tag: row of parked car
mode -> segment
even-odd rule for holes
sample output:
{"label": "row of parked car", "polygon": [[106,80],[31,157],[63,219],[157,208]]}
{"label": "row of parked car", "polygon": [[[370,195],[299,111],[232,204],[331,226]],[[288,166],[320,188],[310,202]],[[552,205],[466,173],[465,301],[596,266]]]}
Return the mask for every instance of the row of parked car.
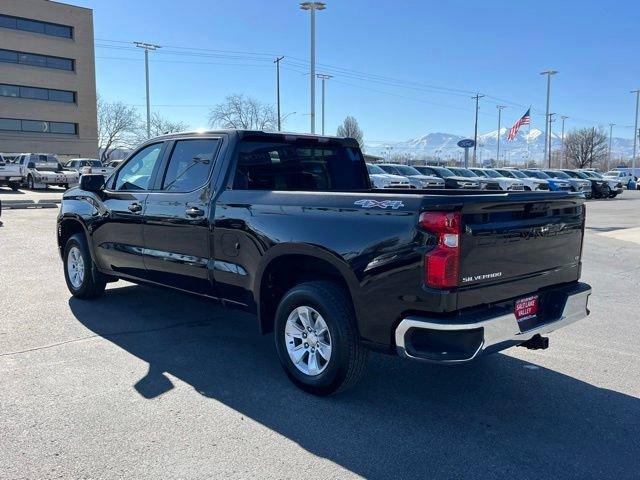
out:
{"label": "row of parked car", "polygon": [[81,174],[96,173],[108,176],[122,160],[115,160],[103,165],[101,161],[96,159],[80,158],[70,160],[63,165],[56,155],[41,153],[23,153],[9,160],[0,155],[0,186],[8,186],[14,191],[23,186],[30,189],[43,188],[50,186],[60,186],[66,188],[77,185]]}
{"label": "row of parked car", "polygon": [[603,175],[592,170],[554,169],[480,168],[471,168],[428,166],[413,166],[393,164],[367,164],[370,179],[375,188],[399,188],[432,189],[436,188],[514,191],[570,191],[584,193],[587,198],[613,198],[623,192],[623,185],[616,170]]}

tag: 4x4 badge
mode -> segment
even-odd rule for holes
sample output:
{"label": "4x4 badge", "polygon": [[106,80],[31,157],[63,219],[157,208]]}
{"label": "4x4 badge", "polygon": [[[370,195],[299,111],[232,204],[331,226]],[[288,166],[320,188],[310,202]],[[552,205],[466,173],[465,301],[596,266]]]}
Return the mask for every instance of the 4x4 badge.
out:
{"label": "4x4 badge", "polygon": [[404,206],[403,202],[398,200],[385,200],[381,201],[370,199],[362,199],[354,202],[354,204],[360,206],[364,208],[380,208],[385,209],[389,207],[392,209],[397,209]]}

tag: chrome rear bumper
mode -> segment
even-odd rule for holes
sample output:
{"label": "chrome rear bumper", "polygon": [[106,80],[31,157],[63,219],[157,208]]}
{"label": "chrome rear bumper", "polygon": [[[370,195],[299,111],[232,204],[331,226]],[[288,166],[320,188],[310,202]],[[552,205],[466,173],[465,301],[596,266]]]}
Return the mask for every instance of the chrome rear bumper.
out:
{"label": "chrome rear bumper", "polygon": [[[585,289],[577,293],[568,295],[561,314],[558,318],[522,332],[513,313],[502,315],[476,322],[459,324],[445,321],[410,316],[402,320],[395,331],[395,341],[398,354],[403,357],[438,363],[462,363],[470,361],[485,353],[497,351],[525,342],[537,335],[543,335],[582,319],[589,315],[587,304],[591,289],[585,285]],[[411,337],[413,329],[422,330],[427,336],[432,334],[436,340],[431,343],[432,347],[429,351],[412,346]],[[460,337],[460,343],[464,343],[465,348],[454,352],[447,350],[436,338],[440,336],[445,337],[445,342],[456,343],[456,337]]]}

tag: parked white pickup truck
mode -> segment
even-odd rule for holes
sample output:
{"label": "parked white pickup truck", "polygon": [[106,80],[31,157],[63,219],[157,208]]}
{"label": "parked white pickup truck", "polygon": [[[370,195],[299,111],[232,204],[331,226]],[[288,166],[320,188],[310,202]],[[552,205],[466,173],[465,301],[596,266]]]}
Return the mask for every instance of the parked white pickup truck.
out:
{"label": "parked white pickup truck", "polygon": [[16,164],[7,162],[4,157],[0,153],[0,186],[6,185],[6,186],[10,187],[13,191],[17,191],[20,183],[22,179],[20,172],[19,166]]}
{"label": "parked white pickup truck", "polygon": [[69,161],[64,165],[65,169],[77,171],[80,175],[87,174],[101,174],[106,177],[109,172],[103,165],[101,161],[97,159],[83,158],[77,158]]}
{"label": "parked white pickup truck", "polygon": [[56,156],[51,154],[27,153],[21,155],[16,162],[19,166],[22,179],[22,183],[30,189],[41,188],[45,188],[50,185],[55,185],[67,188],[79,184],[79,172],[64,169]]}

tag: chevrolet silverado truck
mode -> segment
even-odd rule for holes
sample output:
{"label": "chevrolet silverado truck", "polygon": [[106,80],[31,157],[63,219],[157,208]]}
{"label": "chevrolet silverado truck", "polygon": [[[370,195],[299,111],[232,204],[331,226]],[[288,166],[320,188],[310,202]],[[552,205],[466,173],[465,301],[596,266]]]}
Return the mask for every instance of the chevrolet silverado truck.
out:
{"label": "chevrolet silverado truck", "polygon": [[26,153],[19,156],[16,162],[19,166],[21,172],[23,183],[28,189],[45,188],[51,185],[61,186],[67,189],[71,186],[76,186],[79,181],[79,175],[76,171],[64,169],[56,156],[49,154],[42,154]]}
{"label": "chevrolet silverado truck", "polygon": [[92,299],[104,294],[106,284],[120,279],[171,288],[221,301],[224,306],[235,306],[256,314],[258,331],[274,333],[276,353],[287,375],[298,387],[317,395],[331,394],[353,385],[363,372],[369,350],[435,363],[458,364],[516,345],[537,349],[548,347],[548,333],[587,316],[590,286],[579,281],[585,217],[584,195],[568,192],[496,192],[476,190],[373,189],[356,139],[234,130],[165,135],[146,142],[130,155],[106,181],[102,175],[82,175],[79,186],[64,193],[57,222],[57,240],[68,290],[78,299]]}

